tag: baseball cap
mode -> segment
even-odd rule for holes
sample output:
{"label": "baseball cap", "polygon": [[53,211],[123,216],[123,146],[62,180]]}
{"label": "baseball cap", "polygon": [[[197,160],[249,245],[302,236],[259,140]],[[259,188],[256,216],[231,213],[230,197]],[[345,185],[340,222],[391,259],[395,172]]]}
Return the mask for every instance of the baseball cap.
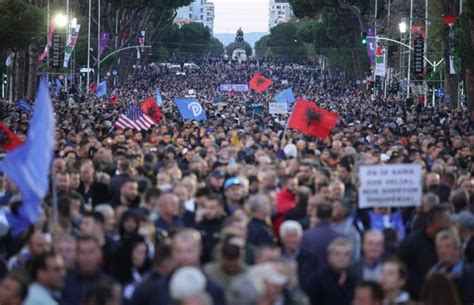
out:
{"label": "baseball cap", "polygon": [[224,184],[224,190],[226,190],[230,187],[236,185],[242,185],[242,182],[240,178],[236,177],[231,177],[226,180]]}

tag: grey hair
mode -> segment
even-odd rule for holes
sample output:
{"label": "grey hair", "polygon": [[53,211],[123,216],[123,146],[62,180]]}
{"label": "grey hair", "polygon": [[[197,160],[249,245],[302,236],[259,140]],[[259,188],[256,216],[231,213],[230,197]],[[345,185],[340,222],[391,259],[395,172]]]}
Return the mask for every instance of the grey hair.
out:
{"label": "grey hair", "polygon": [[452,240],[457,248],[460,249],[462,244],[460,239],[456,233],[449,229],[445,230],[443,230],[439,232],[436,236],[436,243],[437,243],[441,240],[448,239],[448,238]]}
{"label": "grey hair", "polygon": [[108,212],[113,214],[115,213],[114,210],[110,204],[100,204],[96,206],[95,205],[94,211],[102,213],[104,212],[106,213]]}
{"label": "grey hair", "polygon": [[439,197],[435,194],[430,192],[430,193],[425,194],[422,199],[422,201],[425,205],[425,202],[428,206],[426,207],[430,210],[433,206],[440,205],[440,201]]}
{"label": "grey hair", "polygon": [[269,204],[269,200],[270,201],[268,196],[264,194],[255,194],[257,195],[253,195],[247,200],[246,204],[250,212],[253,213],[257,212],[260,208],[266,204]]}
{"label": "grey hair", "polygon": [[350,249],[350,252],[352,252],[352,246],[353,248],[351,241],[348,239],[343,237],[339,237],[335,239],[328,245],[327,252],[329,254],[333,252],[337,247],[346,247]]}
{"label": "grey hair", "polygon": [[289,231],[293,230],[297,231],[298,235],[298,236],[302,236],[303,232],[303,230],[301,225],[299,222],[292,220],[285,220],[281,225],[279,231],[281,237],[283,237]]}

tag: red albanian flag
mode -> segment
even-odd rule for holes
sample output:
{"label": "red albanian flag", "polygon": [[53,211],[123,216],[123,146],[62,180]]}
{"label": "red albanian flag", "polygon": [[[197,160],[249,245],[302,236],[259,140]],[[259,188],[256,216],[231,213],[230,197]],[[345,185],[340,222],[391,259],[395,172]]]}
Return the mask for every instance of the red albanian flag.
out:
{"label": "red albanian flag", "polygon": [[314,103],[304,99],[299,98],[296,103],[289,120],[288,127],[298,130],[304,134],[314,136],[319,138],[325,140],[334,128],[339,118],[337,114],[327,111],[319,107]]}
{"label": "red albanian flag", "polygon": [[90,84],[89,87],[90,91],[95,92],[96,92],[97,88],[97,83],[94,82]]}
{"label": "red albanian flag", "polygon": [[257,92],[259,93],[262,92],[272,85],[272,81],[269,79],[263,76],[258,72],[256,72],[254,76],[250,81],[249,83],[249,87],[253,89]]}
{"label": "red albanian flag", "polygon": [[116,102],[117,103],[119,99],[119,92],[120,91],[116,90],[114,96],[108,100],[108,103],[113,106],[115,106]]}
{"label": "red albanian flag", "polygon": [[148,97],[143,103],[141,107],[142,111],[148,115],[153,119],[155,123],[158,123],[161,119],[163,115],[162,114],[154,98],[152,97]]}
{"label": "red albanian flag", "polygon": [[0,149],[9,152],[13,150],[17,147],[24,143],[1,121],[0,122]]}

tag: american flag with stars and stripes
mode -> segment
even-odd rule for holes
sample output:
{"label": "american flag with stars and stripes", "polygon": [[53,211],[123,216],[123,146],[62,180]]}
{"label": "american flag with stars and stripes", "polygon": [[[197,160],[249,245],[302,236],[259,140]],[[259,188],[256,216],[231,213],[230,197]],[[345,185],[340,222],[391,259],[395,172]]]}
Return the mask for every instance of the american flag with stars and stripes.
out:
{"label": "american flag with stars and stripes", "polygon": [[151,117],[146,114],[136,105],[131,105],[124,113],[120,115],[120,116],[115,123],[115,127],[120,129],[131,128],[138,130],[146,130],[150,129],[152,125],[155,125],[155,123]]}

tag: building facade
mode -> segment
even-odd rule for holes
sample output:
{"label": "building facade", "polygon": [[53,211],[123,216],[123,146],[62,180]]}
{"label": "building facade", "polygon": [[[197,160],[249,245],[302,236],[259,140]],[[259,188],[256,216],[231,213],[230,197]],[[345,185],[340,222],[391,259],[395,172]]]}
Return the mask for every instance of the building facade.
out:
{"label": "building facade", "polygon": [[281,23],[289,22],[294,15],[290,5],[287,0],[270,0],[269,9],[269,29]]}
{"label": "building facade", "polygon": [[212,2],[208,2],[208,0],[196,0],[187,6],[179,8],[177,11],[177,15],[174,21],[177,24],[184,24],[188,23],[195,22],[201,23],[206,26],[213,32],[214,19],[215,15],[214,11],[214,5]]}

